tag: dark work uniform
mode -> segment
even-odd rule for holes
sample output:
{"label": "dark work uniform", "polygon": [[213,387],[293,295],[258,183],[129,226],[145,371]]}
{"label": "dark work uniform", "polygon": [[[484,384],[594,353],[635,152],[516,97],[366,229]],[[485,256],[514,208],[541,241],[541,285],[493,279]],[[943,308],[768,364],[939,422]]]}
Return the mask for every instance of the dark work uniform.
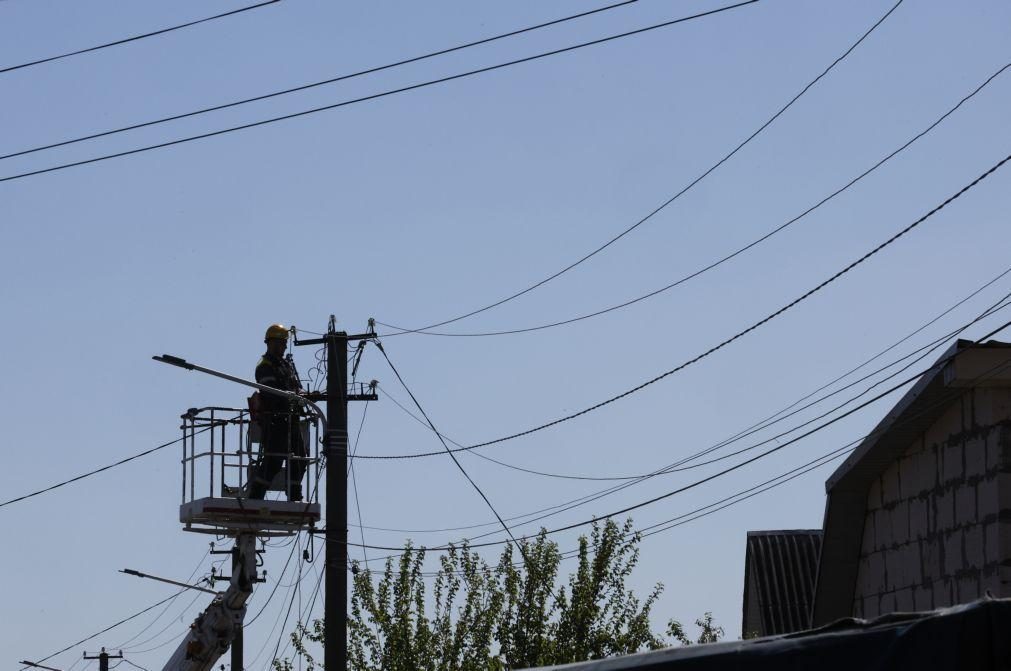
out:
{"label": "dark work uniform", "polygon": [[[307,455],[299,424],[298,405],[283,397],[260,391],[260,416],[262,457],[254,472],[250,488],[249,499],[263,499],[270,482],[280,470],[289,452],[302,458]],[[255,378],[258,383],[293,392],[302,390],[295,368],[286,360],[266,353],[256,367]],[[306,461],[298,459],[288,462],[288,500],[302,500],[301,484],[306,468]]]}

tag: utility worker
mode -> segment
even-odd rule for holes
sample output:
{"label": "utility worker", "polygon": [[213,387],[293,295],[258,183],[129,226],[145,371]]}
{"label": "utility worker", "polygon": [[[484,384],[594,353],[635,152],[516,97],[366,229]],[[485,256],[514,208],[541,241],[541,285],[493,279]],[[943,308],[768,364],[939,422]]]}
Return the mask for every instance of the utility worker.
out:
{"label": "utility worker", "polygon": [[[261,437],[262,456],[253,473],[248,499],[263,499],[271,481],[281,469],[283,463],[290,454],[296,457],[307,457],[307,451],[303,441],[299,420],[299,404],[282,396],[260,391],[259,396],[259,421],[262,431]],[[267,328],[264,340],[268,348],[255,369],[255,378],[258,383],[291,392],[302,392],[300,380],[292,362],[284,357],[288,342],[288,330],[282,324],[274,324]],[[306,462],[301,459],[288,459],[288,472],[287,495],[290,501],[302,501],[302,481],[306,468]]]}

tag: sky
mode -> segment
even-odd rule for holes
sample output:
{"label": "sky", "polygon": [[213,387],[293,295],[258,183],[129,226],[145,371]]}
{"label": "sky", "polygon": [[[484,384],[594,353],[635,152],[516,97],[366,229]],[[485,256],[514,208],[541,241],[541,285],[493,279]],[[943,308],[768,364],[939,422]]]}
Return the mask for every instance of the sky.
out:
{"label": "sky", "polygon": [[[322,332],[331,313],[347,332],[363,331],[368,319],[414,329],[468,313],[518,292],[572,264],[656,209],[737,147],[857,41],[896,3],[769,0],[556,56],[229,134],[14,180],[8,177],[341,102],[565,47],[721,7],[718,2],[642,0],[592,16],[340,83],[60,148],[0,160],[0,346],[6,353],[0,406],[5,432],[0,504],[180,437],[179,415],[191,406],[242,406],[248,391],[232,383],[158,364],[150,356],[166,352],[238,376],[252,377],[266,326],[276,322]],[[566,325],[510,335],[450,338],[378,328],[388,355],[439,430],[465,446],[517,433],[595,405],[689,361],[795,300],[923,216],[1011,154],[1011,72],[1004,71],[934,129],[844,192],[789,227],[703,274],[629,307]],[[577,419],[476,451],[524,470],[602,478],[643,474],[712,446],[786,407],[941,316],[830,392],[929,343],[980,337],[1007,321],[1005,311],[963,328],[1011,289],[1007,268],[1011,167],[1002,168],[878,253],[794,307],[685,369]],[[598,311],[661,288],[739,249],[817,204],[924,130],[1011,60],[1011,4],[905,0],[864,41],[740,151],[656,215],[586,262],[515,300],[436,330],[456,334],[522,329]],[[82,55],[0,73],[0,155],[368,69],[605,5],[583,2],[335,2],[283,0],[263,8]],[[0,508],[1,664],[42,658],[174,594],[171,586],[122,575],[122,567],[183,581],[209,573],[208,535],[184,532],[178,521],[181,447],[175,445],[71,484]],[[689,623],[709,610],[731,638],[740,636],[746,531],[821,527],[831,463],[763,494],[644,539],[632,584],[640,595],[664,583],[653,617],[657,630],[671,617]],[[491,523],[496,518],[446,455],[419,459],[354,461],[361,524],[350,535],[373,546],[442,545],[474,531],[424,531]],[[241,8],[237,2],[0,1],[0,69]],[[684,515],[809,462],[868,433],[898,399],[902,390],[735,472],[629,513],[639,528]],[[106,646],[146,669],[161,668],[208,597],[186,594],[46,662],[61,669],[86,669],[80,654]],[[380,381],[380,400],[369,404],[357,449],[361,457],[442,450],[436,437],[396,406],[411,401],[376,348],[369,346],[358,379]],[[249,613],[264,612],[246,631],[246,668],[266,668],[291,598],[306,613],[321,563],[281,572],[291,548],[273,540]],[[532,475],[464,453],[459,461],[504,518],[514,517],[586,495],[614,483]],[[707,477],[748,454],[650,480],[539,522],[514,527],[517,536],[602,516]],[[896,370],[895,366],[775,426],[792,429]],[[294,350],[303,377],[314,366],[313,347]],[[554,536],[563,550],[574,547],[582,528]],[[365,405],[351,404],[350,425],[356,434]],[[941,354],[935,349],[904,374],[920,371]],[[747,446],[778,433],[770,428],[735,446]],[[481,550],[493,564],[500,548]]]}

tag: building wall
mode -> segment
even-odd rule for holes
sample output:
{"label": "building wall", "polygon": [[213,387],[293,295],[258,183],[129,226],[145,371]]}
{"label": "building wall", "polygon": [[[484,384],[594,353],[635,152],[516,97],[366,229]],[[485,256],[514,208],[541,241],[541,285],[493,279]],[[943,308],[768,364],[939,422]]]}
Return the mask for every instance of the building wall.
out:
{"label": "building wall", "polygon": [[869,488],[853,608],[854,616],[868,618],[895,611],[926,610],[971,601],[989,592],[994,596],[1011,596],[1011,388],[977,388],[955,401]]}

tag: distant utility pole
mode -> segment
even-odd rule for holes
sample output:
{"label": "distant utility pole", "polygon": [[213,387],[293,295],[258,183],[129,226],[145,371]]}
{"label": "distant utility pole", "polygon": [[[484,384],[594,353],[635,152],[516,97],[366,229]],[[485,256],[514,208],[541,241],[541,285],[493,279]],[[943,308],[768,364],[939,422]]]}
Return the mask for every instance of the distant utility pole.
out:
{"label": "distant utility pole", "polygon": [[325,438],[326,476],[327,480],[325,508],[326,521],[324,618],[325,622],[324,655],[324,667],[329,671],[347,671],[347,638],[348,492],[347,483],[348,461],[348,428],[347,401],[377,400],[378,396],[373,390],[365,394],[364,389],[352,390],[359,393],[348,393],[347,355],[349,342],[370,340],[376,337],[371,319],[368,333],[352,335],[336,330],[336,318],[331,314],[326,336],[320,338],[299,340],[296,333],[295,345],[326,345],[327,379],[326,399],[327,430]]}
{"label": "distant utility pole", "polygon": [[122,659],[122,650],[116,655],[112,655],[108,654],[103,646],[98,656],[88,656],[86,652],[83,659],[88,660],[99,659],[99,671],[109,671],[109,659]]}

